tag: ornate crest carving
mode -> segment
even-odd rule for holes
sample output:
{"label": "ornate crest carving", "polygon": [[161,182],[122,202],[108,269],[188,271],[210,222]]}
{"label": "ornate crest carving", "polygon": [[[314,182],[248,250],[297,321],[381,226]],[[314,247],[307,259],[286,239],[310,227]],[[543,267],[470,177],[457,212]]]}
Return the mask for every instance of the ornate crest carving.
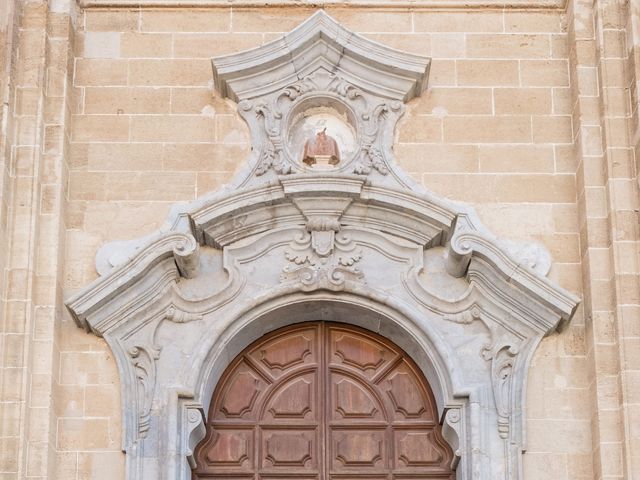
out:
{"label": "ornate crest carving", "polygon": [[307,222],[306,230],[297,235],[285,251],[285,257],[290,263],[284,266],[281,275],[281,281],[285,282],[294,280],[300,282],[303,290],[308,291],[319,289],[342,290],[346,280],[359,281],[365,276],[356,265],[362,257],[362,249],[345,233],[340,234],[340,225],[337,220],[326,217],[314,217]]}

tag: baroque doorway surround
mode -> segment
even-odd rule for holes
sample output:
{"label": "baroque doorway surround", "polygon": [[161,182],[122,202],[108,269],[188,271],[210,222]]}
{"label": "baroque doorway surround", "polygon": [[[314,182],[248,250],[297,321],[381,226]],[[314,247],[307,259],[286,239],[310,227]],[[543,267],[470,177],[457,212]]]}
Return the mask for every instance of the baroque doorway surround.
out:
{"label": "baroque doorway surround", "polygon": [[95,259],[100,278],[65,302],[77,324],[108,341],[118,364],[122,391],[123,435],[127,479],[189,479],[196,464],[195,447],[205,436],[206,417],[217,382],[234,358],[256,340],[280,327],[308,321],[332,321],[355,325],[388,339],[409,355],[430,384],[443,437],[453,452],[451,465],[458,480],[522,479],[521,457],[525,447],[525,386],[530,362],[539,340],[570,320],[579,300],[545,278],[552,263],[547,252],[537,245],[519,245],[495,238],[481,224],[472,209],[438,198],[416,184],[394,164],[392,147],[394,130],[407,102],[427,88],[428,58],[393,50],[351,33],[321,10],[282,38],[253,50],[213,59],[215,85],[221,95],[235,101],[250,130],[253,153],[230,185],[186,205],[176,205],[162,229],[144,238],[105,245]]}

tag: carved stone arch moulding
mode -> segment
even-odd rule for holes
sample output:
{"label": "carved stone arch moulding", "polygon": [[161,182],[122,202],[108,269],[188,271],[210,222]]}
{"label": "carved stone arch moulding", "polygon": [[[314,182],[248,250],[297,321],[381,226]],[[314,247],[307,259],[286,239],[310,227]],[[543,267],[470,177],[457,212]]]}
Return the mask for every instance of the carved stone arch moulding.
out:
{"label": "carved stone arch moulding", "polygon": [[106,339],[117,360],[121,382],[127,479],[188,479],[194,463],[193,450],[204,434],[203,418],[219,376],[235,356],[257,338],[283,325],[312,320],[328,320],[355,324],[389,338],[414,357],[433,389],[445,437],[454,450],[457,479],[521,479],[521,456],[525,446],[525,386],[530,360],[540,339],[571,319],[579,299],[547,280],[550,256],[537,245],[518,245],[499,240],[484,229],[472,209],[438,198],[414,183],[394,164],[392,147],[393,131],[407,100],[421,94],[427,83],[429,59],[393,50],[351,33],[321,10],[284,37],[257,49],[213,59],[215,83],[221,94],[237,102],[239,111],[249,126],[254,149],[245,166],[229,186],[186,205],[176,205],[163,228],[143,239],[109,244],[98,252],[96,263],[100,278],[65,302],[77,324]]}

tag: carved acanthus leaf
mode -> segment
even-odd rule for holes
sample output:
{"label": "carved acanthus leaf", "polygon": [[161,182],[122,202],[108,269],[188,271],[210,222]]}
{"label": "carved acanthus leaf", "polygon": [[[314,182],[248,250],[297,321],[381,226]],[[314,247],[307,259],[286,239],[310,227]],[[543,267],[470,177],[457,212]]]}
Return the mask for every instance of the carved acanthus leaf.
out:
{"label": "carved acanthus leaf", "polygon": [[505,439],[509,438],[511,418],[513,410],[512,400],[513,380],[513,374],[518,352],[518,348],[512,345],[504,345],[496,350],[491,360],[491,380],[498,417],[497,421],[499,434],[501,438]]}
{"label": "carved acanthus leaf", "polygon": [[137,421],[137,426],[138,438],[145,438],[150,427],[150,417],[157,378],[156,367],[156,361],[159,357],[160,353],[160,348],[149,345],[136,345],[128,349],[129,358],[133,366],[136,381]]}
{"label": "carved acanthus leaf", "polygon": [[202,320],[203,316],[199,314],[195,314],[182,310],[177,307],[172,305],[167,310],[165,314],[165,319],[174,323],[187,323],[193,321]]}
{"label": "carved acanthus leaf", "polygon": [[333,290],[343,290],[345,280],[359,280],[363,279],[363,274],[355,265],[362,257],[362,250],[349,236],[344,234],[336,235],[340,228],[339,221],[323,217],[310,220],[307,224],[307,231],[295,236],[285,252],[285,258],[292,264],[284,266],[280,281],[299,281],[304,292],[321,288]]}

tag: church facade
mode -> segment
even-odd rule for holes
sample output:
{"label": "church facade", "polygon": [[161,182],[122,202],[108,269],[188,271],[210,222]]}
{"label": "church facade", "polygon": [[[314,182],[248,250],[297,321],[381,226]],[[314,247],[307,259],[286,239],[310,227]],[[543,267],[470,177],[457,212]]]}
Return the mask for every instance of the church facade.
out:
{"label": "church facade", "polygon": [[0,4],[1,196],[0,473],[2,478],[108,479],[338,479],[636,479],[640,474],[640,245],[637,161],[639,150],[640,5],[625,0],[395,1],[320,2],[185,0],[9,0]]}

